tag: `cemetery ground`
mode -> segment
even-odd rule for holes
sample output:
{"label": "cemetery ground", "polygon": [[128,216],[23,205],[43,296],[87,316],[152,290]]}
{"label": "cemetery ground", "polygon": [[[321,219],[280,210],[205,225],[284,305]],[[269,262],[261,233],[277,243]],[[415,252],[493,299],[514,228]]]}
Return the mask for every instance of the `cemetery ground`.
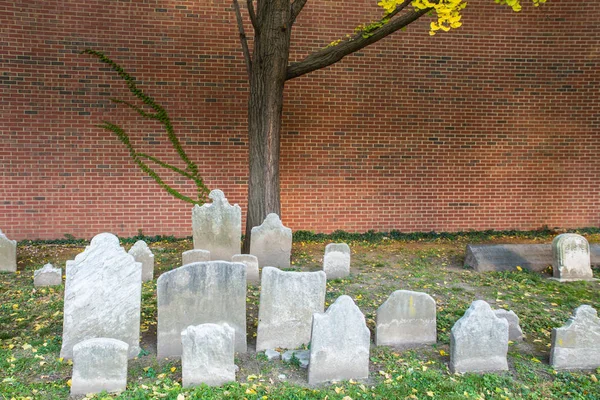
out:
{"label": "cemetery ground", "polygon": [[[376,310],[394,290],[403,289],[425,292],[433,296],[437,304],[438,344],[411,349],[371,346],[370,378],[365,381],[352,381],[312,387],[307,384],[307,370],[300,368],[295,360],[288,364],[279,360],[269,361],[263,353],[253,353],[256,337],[260,287],[249,285],[247,293],[247,322],[249,353],[236,355],[237,382],[217,387],[203,386],[184,390],[181,386],[181,361],[174,359],[156,360],[156,277],[181,265],[181,252],[194,248],[191,239],[146,238],[155,256],[154,280],[144,283],[142,292],[141,351],[137,358],[129,361],[127,390],[119,394],[99,394],[87,397],[134,399],[158,398],[173,399],[207,398],[256,399],[393,399],[400,398],[423,399],[600,399],[600,370],[580,372],[556,372],[548,364],[552,328],[563,326],[576,307],[586,303],[600,311],[600,282],[577,282],[561,283],[551,280],[551,267],[540,274],[520,268],[514,271],[480,273],[462,267],[466,243],[550,243],[555,233],[542,231],[537,232],[474,233],[451,235],[405,235],[397,238],[376,234],[351,235],[340,233],[328,236],[297,232],[294,237],[291,271],[314,271],[322,269],[322,260],[325,244],[333,242],[347,242],[352,249],[351,276],[327,282],[326,308],[342,294],[350,295],[366,316],[373,342]],[[0,399],[53,399],[68,398],[72,364],[60,358],[64,286],[33,288],[33,271],[49,262],[64,270],[65,262],[84,250],[86,242],[66,240],[70,243],[20,242],[18,249],[18,273],[0,273]],[[476,299],[486,300],[493,308],[512,309],[519,317],[526,340],[508,345],[509,372],[488,374],[451,374],[448,369],[450,329]],[[581,231],[591,244],[600,242],[599,230]],[[124,248],[129,249],[137,238],[122,241]],[[594,268],[594,276],[600,279],[600,270]]]}

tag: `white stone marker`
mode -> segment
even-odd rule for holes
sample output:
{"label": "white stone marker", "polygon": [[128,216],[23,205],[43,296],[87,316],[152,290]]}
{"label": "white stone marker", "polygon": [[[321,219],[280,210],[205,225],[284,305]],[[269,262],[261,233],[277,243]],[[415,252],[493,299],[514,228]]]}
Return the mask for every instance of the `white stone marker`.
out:
{"label": "white stone marker", "polygon": [[487,302],[478,299],[472,303],[463,316],[455,324],[451,329],[450,342],[450,370],[454,373],[477,372],[476,373],[508,370],[507,358],[508,344],[508,321],[503,318],[498,318]]}
{"label": "white stone marker", "polygon": [[267,214],[267,216],[263,223],[259,226],[252,228],[251,235],[250,253],[257,256],[260,266],[270,266],[280,268],[290,268],[290,262],[292,243],[292,230],[284,226],[276,213]]}
{"label": "white stone marker", "polygon": [[516,313],[511,310],[498,309],[493,311],[497,317],[506,319],[509,324],[509,341],[523,341],[523,334],[520,326],[520,322],[519,318]]}
{"label": "white stone marker", "polygon": [[63,335],[60,356],[66,358],[72,358],[74,345],[84,340],[101,337],[121,340],[129,345],[129,358],[135,358],[140,352],[139,340],[141,305],[142,264],[138,262],[120,246],[118,238],[110,233],[103,233],[94,237],[88,247],[73,260],[67,260],[64,302]]}
{"label": "white stone marker", "polygon": [[171,357],[178,357],[182,356],[181,332],[191,325],[228,323],[235,331],[235,351],[243,353],[247,351],[246,332],[246,265],[239,263],[233,263],[222,261],[209,262],[188,264],[163,274],[158,278],[157,287],[158,320],[157,333],[157,354],[158,358]]}
{"label": "white stone marker", "polygon": [[573,316],[567,322],[565,326],[558,328],[554,328],[552,332],[552,344],[550,358],[550,365],[557,370],[590,369],[594,369],[600,367],[600,319],[597,315],[597,311],[589,305],[583,305],[575,309]]}
{"label": "white stone marker", "polygon": [[369,369],[370,332],[367,327],[364,315],[349,296],[342,295],[329,307],[326,313],[320,314],[314,314],[313,319],[310,358],[308,369],[308,384],[315,384],[330,381],[339,381],[353,379],[368,379]]}
{"label": "white stone marker", "polygon": [[217,189],[210,192],[209,198],[213,200],[212,204],[205,204],[201,206],[195,205],[192,211],[193,240],[195,249],[205,249],[211,252],[213,260],[230,260],[232,256],[241,252],[241,208],[236,204],[231,206],[225,197],[224,193]]}
{"label": "white stone marker", "polygon": [[326,246],[325,251],[323,265],[323,269],[328,279],[333,279],[342,278],[348,276],[350,272],[350,267],[351,251],[349,247],[346,243],[331,243]]}
{"label": "white stone marker", "polygon": [[82,395],[91,393],[122,391],[126,389],[128,356],[128,344],[119,340],[108,338],[96,338],[83,341],[75,345],[73,349],[73,371],[70,395]]}
{"label": "white stone marker", "polygon": [[403,290],[397,290],[378,308],[376,319],[376,346],[385,345],[396,346],[429,344],[436,343],[437,332],[436,327],[436,304],[434,299],[429,295],[425,293]]}
{"label": "white stone marker", "polygon": [[591,265],[590,251],[589,244],[583,236],[571,233],[566,233],[557,236],[552,242],[553,262],[553,274],[554,278],[561,282],[583,280],[593,280],[593,275]]}
{"label": "white stone marker", "polygon": [[17,268],[16,255],[17,241],[8,239],[0,229],[0,271],[11,272],[16,272]]}
{"label": "white stone marker", "polygon": [[246,265],[247,271],[247,282],[255,284],[260,282],[259,273],[259,266],[257,257],[253,255],[249,254],[237,254],[232,257],[232,262],[242,263]]}
{"label": "white stone marker", "polygon": [[314,313],[323,313],[324,307],[326,284],[326,277],[324,271],[310,272],[285,272],[273,267],[264,267],[262,271],[262,280],[259,310],[256,352],[278,348],[295,349],[310,342],[311,334],[312,317]]}
{"label": "white stone marker", "polygon": [[54,286],[62,284],[62,268],[54,268],[51,263],[46,264],[40,269],[34,271],[34,287],[47,286]]}
{"label": "white stone marker", "polygon": [[210,261],[211,257],[211,252],[207,250],[197,249],[192,249],[194,250],[189,250],[182,253],[182,265],[185,265],[193,263],[202,262],[206,262]]}
{"label": "white stone marker", "polygon": [[208,323],[195,326],[189,326],[181,332],[182,352],[182,377],[183,387],[197,386],[204,383],[210,386],[218,386],[228,382],[235,381],[234,348],[235,337],[235,330],[227,324],[212,324]]}
{"label": "white stone marker", "polygon": [[154,265],[154,256],[146,242],[142,240],[138,240],[131,248],[128,253],[132,255],[136,261],[142,263],[142,281],[144,282],[149,281],[153,279]]}

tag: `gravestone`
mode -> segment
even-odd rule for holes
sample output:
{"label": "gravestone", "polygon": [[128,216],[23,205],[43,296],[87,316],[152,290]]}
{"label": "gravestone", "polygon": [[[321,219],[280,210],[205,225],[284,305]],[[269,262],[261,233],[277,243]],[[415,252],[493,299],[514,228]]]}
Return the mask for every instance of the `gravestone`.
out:
{"label": "gravestone", "polygon": [[255,255],[247,254],[237,254],[232,257],[232,262],[241,263],[246,264],[247,278],[248,283],[256,284],[260,282],[259,273],[259,269],[258,260]]}
{"label": "gravestone", "polygon": [[181,332],[182,352],[182,379],[183,387],[190,387],[205,384],[209,386],[218,386],[228,382],[235,381],[234,348],[235,337],[235,330],[227,324],[214,324],[208,323],[195,326],[189,326]]}
{"label": "gravestone", "polygon": [[350,272],[350,266],[351,252],[349,246],[345,243],[331,243],[326,246],[323,264],[323,269],[328,279],[333,279],[342,278],[348,276]]}
{"label": "gravestone", "polygon": [[518,316],[511,310],[498,309],[493,311],[497,317],[506,319],[509,325],[509,341],[523,341],[523,334],[520,325],[520,321]]}
{"label": "gravestone", "polygon": [[297,360],[298,365],[302,368],[308,368],[309,363],[310,359],[310,350],[293,349],[295,350],[289,350],[284,353],[281,357],[282,361],[288,363],[292,363],[294,359]]}
{"label": "gravestone", "polygon": [[144,282],[149,281],[153,279],[154,265],[154,256],[147,244],[142,240],[138,240],[131,248],[128,253],[132,255],[136,261],[142,263],[142,281]]}
{"label": "gravestone", "polygon": [[434,299],[429,295],[425,293],[402,290],[397,290],[377,309],[376,336],[376,345],[405,346],[436,343],[436,304]]}
{"label": "gravestone", "polygon": [[209,251],[213,260],[230,260],[232,256],[241,252],[241,208],[236,204],[230,205],[224,194],[220,189],[210,191],[209,198],[213,200],[212,204],[195,205],[192,212],[193,241],[195,249],[204,249]]}
{"label": "gravestone", "polygon": [[312,318],[313,314],[323,312],[324,308],[326,285],[326,277],[324,271],[310,272],[285,272],[273,267],[264,267],[262,271],[262,279],[259,310],[256,351],[261,351],[278,348],[295,349],[310,342]]}
{"label": "gravestone", "polygon": [[128,356],[128,344],[119,340],[108,338],[94,338],[77,343],[73,348],[73,372],[71,386],[71,396],[92,393],[122,391],[126,389]]}
{"label": "gravestone", "polygon": [[553,277],[562,282],[568,281],[589,280],[593,280],[593,273],[591,268],[589,244],[583,236],[571,233],[566,233],[557,236],[552,242],[553,262]]}
{"label": "gravestone", "polygon": [[232,263],[224,261],[211,261],[209,262],[188,264],[163,274],[158,278],[157,287],[158,320],[157,335],[157,354],[159,358],[170,357],[180,357],[182,353],[181,338],[181,332],[190,325],[198,325],[208,323],[218,324],[226,323],[235,330],[235,352],[246,353],[246,265],[239,263]]}
{"label": "gravestone", "polygon": [[54,286],[62,284],[62,268],[54,268],[52,264],[46,264],[40,269],[34,271],[34,287],[49,286]]}
{"label": "gravestone", "polygon": [[588,305],[583,305],[575,309],[573,316],[567,322],[565,326],[558,328],[554,328],[552,332],[552,342],[550,358],[550,365],[558,370],[594,369],[600,367],[600,320],[595,309]]}
{"label": "gravestone", "polygon": [[450,370],[454,373],[503,371],[508,369],[507,359],[508,343],[508,321],[503,318],[498,318],[487,302],[478,300],[473,302],[469,308],[451,329],[450,342]]}
{"label": "gravestone", "polygon": [[342,295],[329,307],[326,313],[313,315],[312,333],[308,379],[309,384],[315,384],[330,381],[339,381],[353,379],[368,379],[369,369],[370,331],[367,327],[364,315],[349,296]]}
{"label": "gravestone", "polygon": [[185,265],[193,263],[202,262],[206,262],[210,261],[211,257],[211,252],[207,250],[197,249],[192,249],[194,250],[189,250],[182,253],[182,265]]}
{"label": "gravestone", "polygon": [[17,241],[8,239],[0,229],[0,272],[16,272],[17,268],[16,255]]}
{"label": "gravestone", "polygon": [[290,268],[290,263],[292,240],[292,230],[284,226],[277,214],[271,213],[266,218],[261,226],[253,227],[251,231],[251,238],[250,253],[257,257],[260,266],[270,266],[280,268]]}
{"label": "gravestone", "polygon": [[135,358],[140,351],[139,340],[141,305],[142,265],[138,262],[120,246],[118,238],[110,233],[103,233],[94,237],[88,247],[73,260],[67,261],[64,301],[63,336],[60,356],[66,358],[72,358],[73,346],[83,340],[100,337],[117,339],[129,344],[129,358]]}

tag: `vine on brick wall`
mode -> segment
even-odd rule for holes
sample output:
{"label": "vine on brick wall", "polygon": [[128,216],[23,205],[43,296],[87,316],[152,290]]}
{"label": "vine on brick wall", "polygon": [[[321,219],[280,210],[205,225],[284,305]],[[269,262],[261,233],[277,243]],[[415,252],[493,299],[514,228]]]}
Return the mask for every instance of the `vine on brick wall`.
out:
{"label": "vine on brick wall", "polygon": [[[143,118],[155,120],[162,124],[172,145],[181,159],[186,163],[186,170],[178,168],[145,153],[137,152],[131,143],[128,134],[118,125],[105,121],[98,126],[114,133],[127,148],[133,160],[140,168],[144,172],[151,177],[164,189],[176,198],[194,204],[203,205],[206,201],[209,191],[199,173],[197,165],[189,159],[176,136],[170,119],[165,109],[135,85],[134,79],[112,60],[100,51],[87,49],[83,53],[95,56],[102,62],[106,64],[124,80],[132,94],[153,110],[153,112],[148,112],[133,104],[119,99],[111,98],[114,103],[122,104],[134,110]],[[150,161],[160,166],[166,168],[184,177],[193,181],[197,189],[197,200],[184,195],[163,181],[157,173],[144,160]]]}

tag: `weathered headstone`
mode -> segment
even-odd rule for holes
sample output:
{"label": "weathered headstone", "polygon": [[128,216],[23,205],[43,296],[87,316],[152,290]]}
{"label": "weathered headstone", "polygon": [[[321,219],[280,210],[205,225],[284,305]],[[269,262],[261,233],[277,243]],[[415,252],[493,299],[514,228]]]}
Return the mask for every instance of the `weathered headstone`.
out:
{"label": "weathered headstone", "polygon": [[368,378],[369,368],[370,332],[367,327],[364,315],[349,296],[342,295],[322,314],[314,314],[313,318],[312,333],[308,379],[309,384],[316,384],[321,382]]}
{"label": "weathered headstone", "polygon": [[81,395],[91,393],[122,391],[126,389],[128,356],[128,344],[119,340],[108,338],[96,338],[83,341],[77,344],[73,348],[73,372],[71,386],[71,395]]}
{"label": "weathered headstone", "polygon": [[218,324],[226,323],[235,330],[235,352],[246,352],[247,348],[246,335],[246,265],[239,263],[233,263],[222,261],[200,262],[186,265],[162,274],[157,280],[157,302],[158,306],[157,349],[158,357],[180,357],[182,353],[181,340],[181,332],[190,325],[198,325],[208,323]]}
{"label": "weathered headstone", "polygon": [[205,384],[212,386],[217,386],[229,382],[235,381],[234,349],[235,335],[235,330],[227,324],[216,324],[208,323],[195,326],[189,326],[181,332],[182,352],[182,379],[183,387],[190,387]]}
{"label": "weathered headstone", "polygon": [[594,369],[600,367],[600,320],[595,309],[588,305],[583,305],[575,309],[573,316],[567,322],[565,326],[558,328],[554,328],[552,332],[552,342],[550,358],[550,365],[558,370],[589,369]]}
{"label": "weathered headstone", "polygon": [[323,263],[323,269],[328,279],[333,279],[342,278],[348,276],[350,272],[350,266],[351,252],[349,246],[345,243],[331,243],[326,246]]}
{"label": "weathered headstone", "polygon": [[520,321],[518,316],[511,310],[498,309],[493,311],[497,317],[506,319],[509,325],[509,341],[523,341],[523,334],[520,325]]}
{"label": "weathered headstone", "polygon": [[202,262],[206,262],[210,261],[211,257],[210,251],[201,249],[192,249],[194,250],[189,250],[182,253],[182,265],[185,265],[193,263]]}
{"label": "weathered headstone", "polygon": [[326,277],[324,271],[310,272],[285,272],[273,267],[264,267],[262,271],[262,280],[259,310],[256,351],[278,348],[295,349],[310,342],[312,318],[313,314],[323,312],[324,308],[326,285]]}
{"label": "weathered headstone", "polygon": [[144,282],[149,281],[153,279],[154,265],[154,256],[147,244],[142,240],[138,240],[131,248],[128,253],[132,255],[136,261],[142,263],[142,281]]}
{"label": "weathered headstone", "polygon": [[54,268],[52,264],[46,264],[40,269],[34,271],[34,286],[38,287],[43,286],[54,286],[62,284],[62,268]]}
{"label": "weathered headstone", "polygon": [[473,302],[469,308],[451,329],[450,342],[450,369],[453,373],[502,371],[508,369],[507,357],[508,345],[508,321],[503,318],[498,318],[487,302],[478,300]]}
{"label": "weathered headstone", "polygon": [[292,230],[284,226],[277,214],[272,213],[267,215],[263,223],[259,226],[252,228],[251,233],[251,238],[250,253],[257,257],[260,266],[270,266],[280,268],[289,268],[290,264],[292,241]]}
{"label": "weathered headstone", "polygon": [[571,233],[566,233],[557,236],[552,242],[553,260],[553,277],[562,282],[566,281],[589,280],[593,279],[593,274],[590,261],[590,251],[588,242],[583,236]]}
{"label": "weathered headstone", "polygon": [[259,266],[257,257],[253,255],[249,254],[237,254],[232,257],[232,262],[242,263],[246,265],[247,277],[247,282],[255,284],[260,282],[259,273]]}
{"label": "weathered headstone", "polygon": [[377,309],[376,336],[376,345],[387,345],[396,346],[430,344],[436,342],[436,304],[434,299],[429,295],[425,293],[403,290],[397,290]]}
{"label": "weathered headstone", "polygon": [[193,241],[195,249],[207,249],[211,254],[213,260],[230,260],[232,256],[241,252],[241,208],[236,204],[230,205],[222,191],[217,189],[210,192],[209,198],[213,200],[212,204],[195,205],[192,212]]}
{"label": "weathered headstone", "polygon": [[0,229],[0,271],[9,272],[16,272],[17,268],[16,255],[17,241],[8,239]]}
{"label": "weathered headstone", "polygon": [[67,261],[64,302],[63,335],[61,357],[72,358],[73,346],[83,340],[100,337],[117,339],[129,344],[129,358],[135,358],[140,351],[139,342],[140,319],[141,309],[142,265],[138,262],[120,246],[118,238],[110,233],[103,233],[94,237],[88,247],[73,260]]}

